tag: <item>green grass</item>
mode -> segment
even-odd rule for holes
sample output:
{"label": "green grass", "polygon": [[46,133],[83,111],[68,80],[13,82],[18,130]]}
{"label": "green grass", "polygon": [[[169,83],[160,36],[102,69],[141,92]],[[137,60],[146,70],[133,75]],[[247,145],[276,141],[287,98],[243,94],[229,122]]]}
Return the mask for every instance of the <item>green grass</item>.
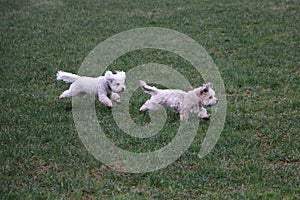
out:
{"label": "green grass", "polygon": [[[124,1],[118,0],[106,1],[34,0],[10,1],[0,0],[0,82],[0,198],[5,199],[212,199],[300,199],[300,194],[300,111],[300,57],[299,53],[300,39],[299,35],[300,7],[298,0],[228,1],[223,0],[213,1],[181,1],[177,0],[161,1]],[[219,68],[226,87],[228,106],[225,127],[217,144],[211,153],[203,159],[196,157],[209,122],[200,122],[197,136],[187,152],[173,164],[163,169],[151,173],[137,174],[129,174],[117,172],[97,161],[85,148],[79,138],[73,121],[71,100],[58,100],[58,95],[69,85],[55,80],[56,70],[64,70],[76,73],[84,59],[93,48],[108,37],[129,29],[149,26],[169,28],[179,31],[193,38],[207,50]],[[128,70],[143,63],[154,62],[169,65],[180,71],[195,86],[203,82],[188,63],[172,54],[154,50],[142,50],[126,54],[111,65],[110,69]],[[170,112],[166,129],[155,138],[142,142],[129,137],[116,127],[107,108],[96,103],[97,112],[113,129],[108,136],[115,140],[117,144],[130,150],[145,151],[163,147],[162,143],[170,141],[177,126],[178,115]],[[135,109],[148,97],[140,93],[137,100],[132,100],[132,118],[141,123],[148,121],[147,115],[143,116]]]}

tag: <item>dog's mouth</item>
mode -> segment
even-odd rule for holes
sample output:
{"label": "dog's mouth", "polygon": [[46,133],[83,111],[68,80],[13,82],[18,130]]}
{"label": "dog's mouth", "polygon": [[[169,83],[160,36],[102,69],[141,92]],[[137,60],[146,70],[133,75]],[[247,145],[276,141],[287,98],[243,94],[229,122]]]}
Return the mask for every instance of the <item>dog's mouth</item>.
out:
{"label": "dog's mouth", "polygon": [[220,100],[216,99],[214,101],[213,100],[211,105],[215,105],[219,103],[217,102]]}
{"label": "dog's mouth", "polygon": [[204,106],[213,106],[217,104],[218,104],[218,100],[214,101],[216,102],[210,103],[206,103],[208,104],[203,103]]}

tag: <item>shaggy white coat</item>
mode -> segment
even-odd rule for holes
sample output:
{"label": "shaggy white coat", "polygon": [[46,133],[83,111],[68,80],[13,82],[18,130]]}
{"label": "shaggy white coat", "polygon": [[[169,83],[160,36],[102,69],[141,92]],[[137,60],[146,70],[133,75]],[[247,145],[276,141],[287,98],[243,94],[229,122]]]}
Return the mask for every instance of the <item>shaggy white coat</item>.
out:
{"label": "shaggy white coat", "polygon": [[204,85],[193,90],[187,92],[180,90],[164,89],[160,89],[147,85],[144,81],[140,81],[140,85],[143,91],[151,95],[151,98],[145,102],[143,106],[140,109],[140,111],[153,110],[157,110],[166,107],[170,108],[176,111],[180,114],[180,120],[186,120],[189,118],[189,114],[195,114],[199,117],[206,120],[210,118],[210,116],[204,106],[214,105],[217,104],[218,100],[215,96],[215,92],[211,83],[204,84]]}
{"label": "shaggy white coat", "polygon": [[68,83],[72,83],[68,90],[64,91],[59,97],[60,99],[65,98],[73,97],[75,96],[88,94],[98,96],[99,101],[105,105],[109,107],[113,107],[111,99],[118,103],[122,102],[118,93],[124,92],[126,88],[125,85],[125,80],[126,76],[124,72],[117,71],[115,75],[111,71],[107,71],[104,76],[95,77],[89,77],[81,76],[74,74],[62,71],[57,71],[57,80],[62,80]]}

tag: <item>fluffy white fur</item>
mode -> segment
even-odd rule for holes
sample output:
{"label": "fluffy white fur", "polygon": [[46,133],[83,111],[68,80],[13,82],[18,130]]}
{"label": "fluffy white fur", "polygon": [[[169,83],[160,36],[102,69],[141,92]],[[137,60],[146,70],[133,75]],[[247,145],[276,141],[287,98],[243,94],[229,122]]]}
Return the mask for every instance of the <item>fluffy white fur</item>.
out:
{"label": "fluffy white fur", "polygon": [[186,92],[181,90],[161,89],[147,85],[144,81],[140,81],[140,85],[143,91],[151,95],[151,98],[145,102],[143,106],[140,109],[140,111],[153,110],[157,110],[162,108],[167,107],[179,112],[180,116],[180,120],[186,120],[189,118],[189,114],[195,114],[199,117],[203,119],[209,119],[210,117],[206,110],[203,106],[213,105],[217,104],[218,100],[215,96],[215,92],[211,83],[204,84],[204,85],[193,90]]}
{"label": "fluffy white fur", "polygon": [[60,99],[65,98],[73,97],[79,95],[83,95],[88,94],[98,96],[99,101],[105,105],[109,107],[113,107],[111,99],[118,103],[122,102],[121,101],[120,96],[116,93],[125,92],[125,79],[126,77],[125,72],[121,72],[117,71],[115,75],[111,71],[107,71],[104,76],[95,77],[95,78],[91,77],[79,76],[78,75],[62,71],[57,71],[57,80],[62,80],[68,83],[72,83],[69,89],[63,92],[59,97]]}

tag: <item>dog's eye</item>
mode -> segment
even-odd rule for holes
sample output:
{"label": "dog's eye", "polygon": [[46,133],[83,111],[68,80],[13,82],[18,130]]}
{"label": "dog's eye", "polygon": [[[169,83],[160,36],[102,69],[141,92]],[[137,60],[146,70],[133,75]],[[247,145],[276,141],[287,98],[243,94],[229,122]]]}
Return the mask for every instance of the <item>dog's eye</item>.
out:
{"label": "dog's eye", "polygon": [[118,86],[121,84],[119,83],[115,84]]}
{"label": "dog's eye", "polygon": [[209,99],[212,99],[213,97],[214,96],[210,96]]}

